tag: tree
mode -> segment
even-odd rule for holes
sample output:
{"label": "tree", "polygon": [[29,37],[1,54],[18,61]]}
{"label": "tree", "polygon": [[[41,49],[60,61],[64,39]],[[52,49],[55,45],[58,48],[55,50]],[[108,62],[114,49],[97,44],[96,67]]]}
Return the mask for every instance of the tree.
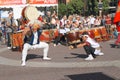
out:
{"label": "tree", "polygon": [[109,4],[110,0],[103,0],[103,11],[104,13],[108,13],[109,11]]}
{"label": "tree", "polygon": [[67,8],[65,4],[64,3],[60,3],[62,4],[59,4],[58,9],[58,16],[61,17],[64,15],[66,15]]}
{"label": "tree", "polygon": [[72,12],[75,14],[80,14],[82,11],[84,7],[84,4],[83,0],[72,0],[69,4],[73,7],[74,11]]}
{"label": "tree", "polygon": [[70,0],[72,1],[67,4],[66,5],[62,3],[60,4],[59,5],[59,10],[58,13],[59,11],[59,16],[64,15],[77,14],[79,14],[83,12],[83,9],[84,5],[83,0]]}
{"label": "tree", "polygon": [[[99,11],[98,5],[99,1],[100,0],[72,0],[67,4],[62,4],[64,3],[60,4],[59,5],[59,16],[62,15],[78,14],[89,15],[98,15]],[[111,0],[102,0],[102,5],[103,3],[102,7],[102,11],[105,12],[109,12],[109,4]]]}
{"label": "tree", "polygon": [[67,9],[66,14],[69,15],[74,13],[75,11],[75,10],[72,6],[71,4],[67,4]]}
{"label": "tree", "polygon": [[88,10],[87,11],[89,12],[86,12],[90,14],[88,15],[97,15],[98,13],[98,1],[96,0],[88,0]]}

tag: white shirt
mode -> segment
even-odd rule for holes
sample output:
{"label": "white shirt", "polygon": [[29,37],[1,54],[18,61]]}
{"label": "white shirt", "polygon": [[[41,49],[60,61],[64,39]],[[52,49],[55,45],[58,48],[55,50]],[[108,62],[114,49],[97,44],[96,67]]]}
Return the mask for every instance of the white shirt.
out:
{"label": "white shirt", "polygon": [[95,18],[93,16],[90,20],[90,23],[93,24],[94,24]]}
{"label": "white shirt", "polygon": [[65,28],[66,33],[70,31],[70,28]]}
{"label": "white shirt", "polygon": [[88,36],[86,37],[88,37],[86,41],[90,43],[93,48],[97,48],[100,47],[100,44],[98,43],[93,39]]}
{"label": "white shirt", "polygon": [[59,29],[59,33],[63,34],[63,36],[66,32],[65,29]]}
{"label": "white shirt", "polygon": [[33,44],[37,44],[38,37],[38,33],[36,32],[32,34],[34,35],[34,37]]}

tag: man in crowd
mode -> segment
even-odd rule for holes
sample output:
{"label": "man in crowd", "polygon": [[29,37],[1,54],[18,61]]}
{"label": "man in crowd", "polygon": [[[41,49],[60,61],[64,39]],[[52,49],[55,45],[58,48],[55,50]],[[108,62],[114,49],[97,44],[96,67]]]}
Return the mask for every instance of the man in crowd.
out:
{"label": "man in crowd", "polygon": [[7,29],[6,27],[7,36],[8,42],[7,40],[7,45],[8,49],[11,49],[11,39],[10,38],[11,32],[12,34],[15,29],[16,24],[15,23],[13,16],[13,12],[11,11],[9,11],[8,13],[9,15],[7,19],[6,17],[6,25]]}

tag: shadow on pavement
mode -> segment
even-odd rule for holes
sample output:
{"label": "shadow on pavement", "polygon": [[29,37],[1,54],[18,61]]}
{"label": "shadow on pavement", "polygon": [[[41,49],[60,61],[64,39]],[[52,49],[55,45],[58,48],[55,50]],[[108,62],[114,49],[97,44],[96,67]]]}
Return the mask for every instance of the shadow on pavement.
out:
{"label": "shadow on pavement", "polygon": [[28,54],[27,57],[26,61],[32,59],[39,58],[43,58],[43,56],[34,54]]}
{"label": "shadow on pavement", "polygon": [[67,80],[118,80],[116,79],[115,79],[109,76],[104,74],[101,72],[95,72],[97,73],[93,73],[79,74],[71,75],[67,75],[64,77],[68,77]]}
{"label": "shadow on pavement", "polygon": [[110,44],[111,49],[112,48],[115,48],[115,44]]}
{"label": "shadow on pavement", "polygon": [[86,54],[82,54],[74,53],[69,53],[75,57],[64,57],[65,59],[78,58],[86,58],[88,56]]}

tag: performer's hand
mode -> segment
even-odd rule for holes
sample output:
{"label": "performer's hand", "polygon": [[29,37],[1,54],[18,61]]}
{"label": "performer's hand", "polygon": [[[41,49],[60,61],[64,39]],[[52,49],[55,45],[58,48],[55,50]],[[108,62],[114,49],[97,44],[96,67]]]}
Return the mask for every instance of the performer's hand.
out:
{"label": "performer's hand", "polygon": [[70,45],[69,48],[70,50],[75,48],[73,47],[75,46]]}

